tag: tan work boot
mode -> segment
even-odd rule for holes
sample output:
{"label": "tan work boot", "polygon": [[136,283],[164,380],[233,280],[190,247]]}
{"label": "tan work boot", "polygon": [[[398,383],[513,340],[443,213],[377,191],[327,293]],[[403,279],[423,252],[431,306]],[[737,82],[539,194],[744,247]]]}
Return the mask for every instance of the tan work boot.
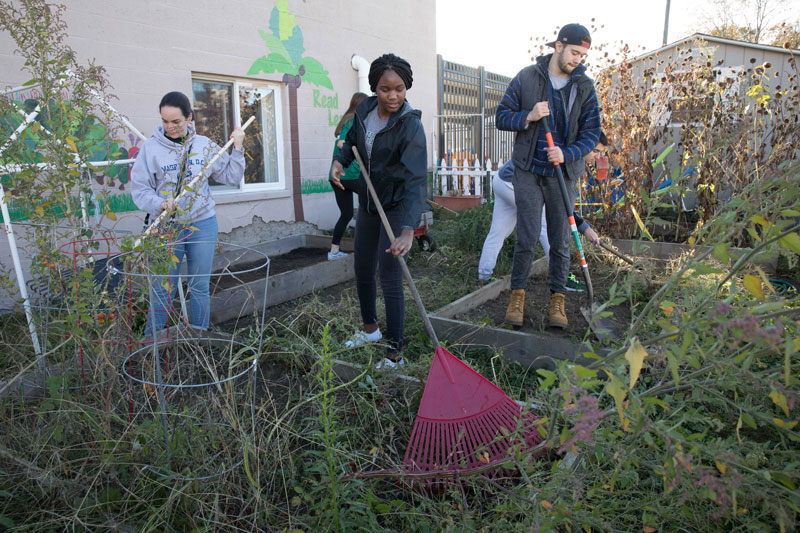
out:
{"label": "tan work boot", "polygon": [[549,306],[549,323],[550,327],[565,328],[569,324],[565,313],[565,295],[561,293],[552,293]]}
{"label": "tan work boot", "polygon": [[517,289],[511,291],[511,296],[505,317],[505,321],[515,326],[523,326],[523,319],[525,296],[525,289]]}

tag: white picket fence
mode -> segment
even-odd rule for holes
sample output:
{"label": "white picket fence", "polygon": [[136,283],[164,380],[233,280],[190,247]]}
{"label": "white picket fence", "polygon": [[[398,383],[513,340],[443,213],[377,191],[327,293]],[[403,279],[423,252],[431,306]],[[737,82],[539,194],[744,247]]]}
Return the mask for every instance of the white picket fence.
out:
{"label": "white picket fence", "polygon": [[[484,167],[476,158],[471,165],[468,159],[460,161],[455,160],[449,166],[446,159],[441,159],[437,165],[434,180],[434,194],[441,195],[474,196],[481,196],[483,201],[487,200],[491,193],[491,180],[498,170],[493,170],[494,164],[488,158]],[[502,166],[502,161],[496,167]]]}

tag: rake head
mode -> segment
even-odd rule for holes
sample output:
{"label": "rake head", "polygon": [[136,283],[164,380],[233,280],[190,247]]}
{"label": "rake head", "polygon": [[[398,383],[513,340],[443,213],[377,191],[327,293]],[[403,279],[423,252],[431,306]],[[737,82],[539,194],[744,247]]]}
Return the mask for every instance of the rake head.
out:
{"label": "rake head", "polygon": [[542,437],[536,425],[536,418],[523,409],[500,389],[442,347],[437,346],[403,463],[409,472],[453,471],[480,466],[507,457],[512,446],[519,445],[523,450],[534,446],[540,442]]}

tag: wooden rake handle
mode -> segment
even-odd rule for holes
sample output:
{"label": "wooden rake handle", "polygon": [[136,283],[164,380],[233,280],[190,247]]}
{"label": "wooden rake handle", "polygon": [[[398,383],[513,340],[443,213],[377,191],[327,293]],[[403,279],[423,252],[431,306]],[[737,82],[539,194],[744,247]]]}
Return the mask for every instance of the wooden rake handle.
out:
{"label": "wooden rake handle", "polygon": [[[205,175],[206,172],[216,161],[233,143],[233,139],[229,139],[221,149],[208,161],[199,174],[192,179],[179,193],[174,199],[175,204],[184,197],[188,190],[193,189]],[[140,238],[136,241],[135,245],[138,246],[142,238],[149,235],[170,215],[171,211],[165,211],[161,212],[155,220],[151,224]],[[242,125],[242,131],[246,130],[257,117],[253,115]]]}
{"label": "wooden rake handle", "polygon": [[425,200],[430,206],[440,208],[450,213],[454,214],[458,214],[458,212],[443,205],[439,203],[433,201],[429,199]]}
{"label": "wooden rake handle", "polygon": [[[439,347],[440,343],[431,323],[409,270],[405,260],[399,255],[397,258],[401,266],[404,277],[408,283],[416,304],[422,317],[425,329],[429,336],[433,342],[435,347]],[[356,147],[353,145],[352,150],[368,188],[370,194],[375,204],[380,217],[390,241],[394,241],[395,237],[372,183],[363,161]]]}

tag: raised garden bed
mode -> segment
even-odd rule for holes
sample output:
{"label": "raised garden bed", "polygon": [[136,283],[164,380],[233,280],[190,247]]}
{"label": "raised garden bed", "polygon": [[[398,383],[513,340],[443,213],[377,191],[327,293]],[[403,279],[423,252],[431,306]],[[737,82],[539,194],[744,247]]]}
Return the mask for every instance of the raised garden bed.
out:
{"label": "raised garden bed", "polygon": [[[524,368],[533,367],[555,367],[556,360],[570,360],[578,362],[586,362],[579,354],[589,348],[567,337],[547,332],[537,331],[517,331],[500,327],[498,323],[486,321],[481,318],[471,320],[466,317],[485,304],[503,306],[503,315],[508,301],[501,296],[510,289],[510,277],[504,277],[485,286],[433,312],[430,317],[433,326],[440,339],[459,344],[471,345],[476,348],[491,347],[501,353],[506,360],[519,362]],[[533,262],[531,278],[547,275],[547,263],[544,257]],[[529,288],[533,288],[536,282],[532,279]],[[526,311],[526,317],[530,312],[530,306]]]}
{"label": "raised garden bed", "polygon": [[[662,242],[654,242],[626,239],[613,240],[614,245],[623,253],[643,258],[659,260],[671,260],[676,259],[692,251],[697,254],[707,251],[710,247],[702,245],[691,247],[685,244]],[[777,269],[778,255],[763,257],[757,257],[752,261],[758,265],[768,274],[774,274]],[[732,263],[746,253],[748,249],[738,248],[727,248]]]}
{"label": "raised garden bed", "polygon": [[[585,351],[602,352],[602,347],[588,345],[593,339],[588,332],[588,326],[579,309],[586,301],[586,292],[571,292],[567,294],[566,308],[569,326],[562,331],[549,329],[548,324],[548,311],[549,295],[547,263],[543,257],[534,262],[526,295],[525,322],[521,328],[513,329],[503,322],[510,295],[510,281],[508,277],[493,282],[433,312],[430,318],[440,339],[479,348],[489,346],[501,352],[507,360],[519,362],[523,367],[554,367],[557,360],[568,360],[583,364],[589,361],[580,355]],[[660,265],[689,253],[702,253],[708,247],[629,240],[619,240],[612,243],[622,252],[650,264],[651,268],[660,269]],[[610,286],[616,281],[616,267],[590,258],[589,266],[594,288],[595,303],[602,304],[608,300]],[[610,319],[618,335],[624,335],[631,319],[631,312],[624,305],[605,309],[613,314]],[[775,271],[777,258],[765,258],[758,263],[768,274]],[[741,249],[728,249],[732,262],[748,251]],[[573,269],[578,279],[582,280],[579,270]]]}
{"label": "raised garden bed", "polygon": [[[240,251],[221,253],[216,256],[213,268],[211,306],[211,323],[217,324],[251,314],[263,305],[266,282],[266,306],[273,306],[326,287],[347,281],[354,277],[353,254],[331,261],[327,261],[327,253],[330,247],[330,236],[299,234],[251,246],[252,250],[266,254],[270,259],[268,280],[265,267],[236,275],[230,274],[253,269],[264,263],[263,256],[257,253]],[[352,253],[352,239],[342,239],[341,250]]]}
{"label": "raised garden bed", "polygon": [[[539,333],[577,340],[583,339],[587,332],[587,322],[580,310],[586,303],[586,292],[566,292],[565,310],[569,325],[562,330],[552,330],[549,326],[549,307],[550,291],[547,272],[531,277],[526,292],[524,318],[523,326],[515,330],[525,333]],[[505,289],[494,299],[486,302],[463,314],[463,318],[469,322],[482,323],[492,326],[503,326],[511,289]],[[595,303],[600,305],[607,301],[610,287],[615,280],[607,265],[602,265],[602,270],[596,268],[590,272],[595,296]],[[625,306],[616,306],[612,309],[605,309],[613,314],[610,319],[616,333],[623,333],[630,323],[630,312]],[[582,283],[583,279],[579,272],[574,272]]]}

